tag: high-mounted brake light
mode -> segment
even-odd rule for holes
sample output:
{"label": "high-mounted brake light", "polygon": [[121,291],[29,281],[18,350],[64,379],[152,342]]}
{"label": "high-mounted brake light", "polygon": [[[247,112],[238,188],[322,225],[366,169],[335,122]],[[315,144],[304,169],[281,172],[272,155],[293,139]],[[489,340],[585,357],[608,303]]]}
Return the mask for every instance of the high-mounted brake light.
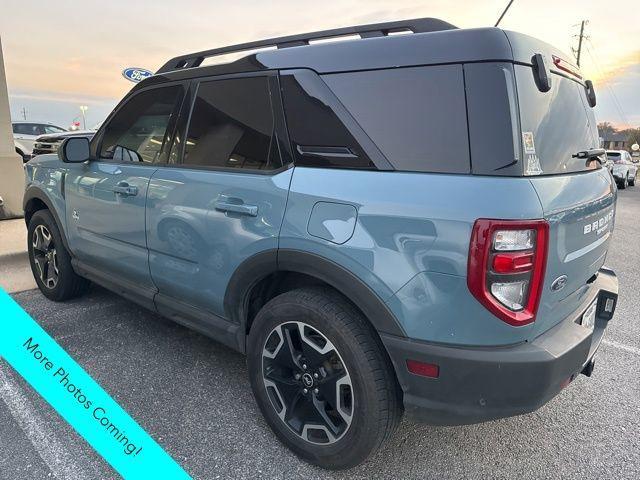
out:
{"label": "high-mounted brake light", "polygon": [[557,69],[570,74],[574,76],[579,79],[583,79],[579,71],[579,67],[578,67],[558,56],[552,55],[553,64]]}
{"label": "high-mounted brake light", "polygon": [[521,326],[534,322],[538,307],[544,281],[548,244],[548,223],[543,220],[520,221],[479,219],[474,224],[470,243],[467,278],[468,287],[475,298],[500,319],[514,326]]}

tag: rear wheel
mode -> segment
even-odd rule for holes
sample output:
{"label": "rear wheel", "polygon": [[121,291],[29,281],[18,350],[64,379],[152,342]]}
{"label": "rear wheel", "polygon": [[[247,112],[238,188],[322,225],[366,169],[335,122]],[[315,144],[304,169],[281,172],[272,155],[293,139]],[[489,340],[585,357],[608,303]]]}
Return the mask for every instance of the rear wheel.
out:
{"label": "rear wheel", "polygon": [[622,181],[621,183],[620,181],[619,188],[622,189],[626,189],[629,183],[628,180],[628,174],[627,174]]}
{"label": "rear wheel", "polygon": [[72,267],[70,256],[64,246],[60,232],[52,215],[48,210],[39,210],[31,217],[28,228],[28,251],[31,268],[37,284],[42,293],[48,298],[55,301],[63,301],[80,295],[86,291],[89,285],[89,281],[77,275]]}
{"label": "rear wheel", "polygon": [[267,421],[280,440],[303,459],[325,468],[334,469],[348,468],[359,464],[380,447],[396,428],[401,415],[398,387],[389,361],[379,340],[369,324],[353,306],[334,290],[315,287],[296,290],[282,294],[266,304],[256,317],[249,336],[248,353],[249,374],[253,391],[258,404]]}
{"label": "rear wheel", "polygon": [[636,179],[637,175],[637,170],[636,173],[632,176],[629,178],[628,182],[629,186],[635,186]]}

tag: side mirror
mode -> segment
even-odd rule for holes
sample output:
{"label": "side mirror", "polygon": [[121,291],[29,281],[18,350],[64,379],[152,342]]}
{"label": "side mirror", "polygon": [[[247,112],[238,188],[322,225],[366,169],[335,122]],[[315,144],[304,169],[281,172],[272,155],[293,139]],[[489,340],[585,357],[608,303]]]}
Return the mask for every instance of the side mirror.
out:
{"label": "side mirror", "polygon": [[596,106],[596,97],[594,88],[593,84],[591,80],[586,80],[585,83],[586,92],[588,101],[589,104],[592,108]]}
{"label": "side mirror", "polygon": [[82,137],[72,137],[64,140],[58,150],[58,155],[61,160],[66,163],[81,163],[90,160],[90,146],[89,139]]}

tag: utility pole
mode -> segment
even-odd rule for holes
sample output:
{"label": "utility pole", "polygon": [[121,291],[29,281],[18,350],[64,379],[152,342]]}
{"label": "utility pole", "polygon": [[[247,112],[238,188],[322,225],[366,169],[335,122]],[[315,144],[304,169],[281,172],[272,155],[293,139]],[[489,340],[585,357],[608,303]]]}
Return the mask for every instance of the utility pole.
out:
{"label": "utility pole", "polygon": [[578,67],[580,67],[581,50],[583,41],[584,37],[585,39],[584,30],[587,23],[588,25],[588,20],[583,20],[581,23],[580,32],[578,36],[579,37],[577,50],[573,50],[576,56],[576,62]]}
{"label": "utility pole", "polygon": [[26,120],[27,120],[27,112],[25,107],[23,107],[22,110],[23,119]]}

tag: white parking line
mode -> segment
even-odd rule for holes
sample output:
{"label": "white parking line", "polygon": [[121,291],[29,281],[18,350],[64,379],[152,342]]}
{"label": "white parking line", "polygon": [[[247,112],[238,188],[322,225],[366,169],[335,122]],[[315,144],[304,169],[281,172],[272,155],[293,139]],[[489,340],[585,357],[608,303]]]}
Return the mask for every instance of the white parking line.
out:
{"label": "white parking line", "polygon": [[602,343],[609,345],[615,348],[616,348],[629,352],[638,356],[640,356],[640,348],[633,347],[628,345],[609,340],[603,340]]}
{"label": "white parking line", "polygon": [[66,441],[61,441],[53,430],[49,427],[48,422],[34,407],[22,390],[21,386],[15,381],[5,361],[0,361],[0,398],[4,401],[13,417],[25,434],[37,453],[47,466],[55,477],[61,479],[88,479],[92,478],[84,467],[78,464],[70,454],[75,448]]}

